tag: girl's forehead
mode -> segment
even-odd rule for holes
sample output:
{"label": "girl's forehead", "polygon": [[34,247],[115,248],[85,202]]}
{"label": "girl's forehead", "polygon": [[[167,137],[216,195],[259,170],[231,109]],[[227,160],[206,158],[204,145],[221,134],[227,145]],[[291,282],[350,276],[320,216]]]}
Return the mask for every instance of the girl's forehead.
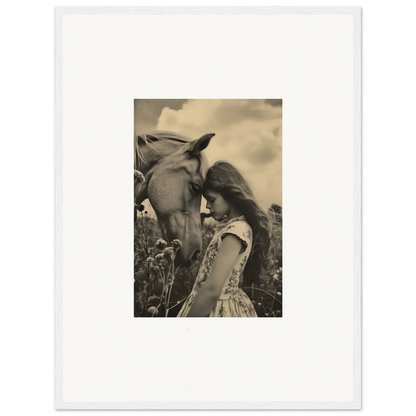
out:
{"label": "girl's forehead", "polygon": [[216,197],[221,194],[219,194],[219,193],[211,189],[206,189],[203,194],[204,197]]}

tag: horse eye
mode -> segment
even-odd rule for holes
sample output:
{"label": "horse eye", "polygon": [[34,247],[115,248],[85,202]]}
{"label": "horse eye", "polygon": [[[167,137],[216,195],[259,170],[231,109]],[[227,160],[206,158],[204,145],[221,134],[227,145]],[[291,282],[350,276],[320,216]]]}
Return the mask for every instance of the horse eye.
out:
{"label": "horse eye", "polygon": [[201,187],[199,185],[192,183],[191,186],[191,190],[196,194],[200,194],[201,190]]}

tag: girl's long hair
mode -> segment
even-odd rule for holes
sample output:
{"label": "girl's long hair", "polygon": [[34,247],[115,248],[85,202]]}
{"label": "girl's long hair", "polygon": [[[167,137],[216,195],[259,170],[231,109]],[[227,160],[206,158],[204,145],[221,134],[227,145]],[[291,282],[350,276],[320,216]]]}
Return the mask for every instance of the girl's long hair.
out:
{"label": "girl's long hair", "polygon": [[212,166],[208,170],[203,189],[204,192],[209,189],[221,194],[221,196],[235,207],[244,215],[253,232],[253,237],[252,250],[246,264],[243,275],[243,285],[250,285],[258,282],[263,269],[267,267],[273,256],[273,218],[266,214],[256,201],[249,185],[237,168],[225,161],[218,161]]}

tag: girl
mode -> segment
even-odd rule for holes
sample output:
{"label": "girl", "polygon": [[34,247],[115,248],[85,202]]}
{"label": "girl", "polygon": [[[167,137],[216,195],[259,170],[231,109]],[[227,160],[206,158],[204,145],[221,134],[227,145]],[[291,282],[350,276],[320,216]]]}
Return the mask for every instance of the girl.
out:
{"label": "girl", "polygon": [[242,281],[246,284],[251,284],[260,273],[261,265],[269,259],[271,247],[271,233],[272,227],[271,220],[263,210],[259,207],[247,182],[236,168],[228,162],[221,161],[216,163],[208,170],[203,189],[203,195],[207,201],[206,208],[210,210],[213,218],[219,222],[212,240],[208,246],[192,290],[180,311],[177,317],[257,317],[256,312],[249,298],[241,288]]}

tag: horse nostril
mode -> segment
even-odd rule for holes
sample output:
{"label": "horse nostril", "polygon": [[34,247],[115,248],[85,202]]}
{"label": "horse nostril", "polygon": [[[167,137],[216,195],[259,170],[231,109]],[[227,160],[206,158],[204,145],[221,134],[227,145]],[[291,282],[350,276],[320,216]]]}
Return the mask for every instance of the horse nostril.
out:
{"label": "horse nostril", "polygon": [[197,260],[200,254],[200,251],[198,250],[196,250],[191,257],[191,261],[193,262]]}

